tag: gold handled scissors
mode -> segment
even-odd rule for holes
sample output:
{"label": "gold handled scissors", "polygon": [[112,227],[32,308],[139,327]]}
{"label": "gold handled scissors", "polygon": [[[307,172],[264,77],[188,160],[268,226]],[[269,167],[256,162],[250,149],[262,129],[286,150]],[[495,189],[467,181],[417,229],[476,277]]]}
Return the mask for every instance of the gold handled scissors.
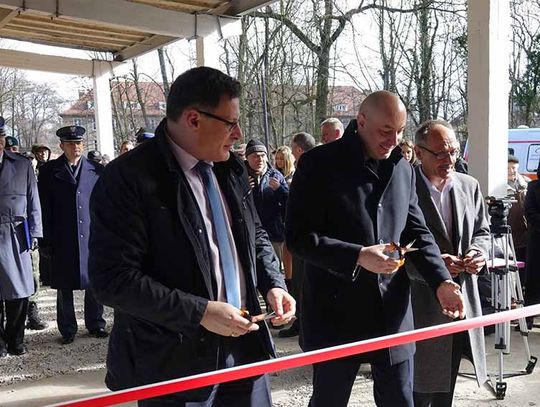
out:
{"label": "gold handled scissors", "polygon": [[244,318],[248,319],[251,323],[256,323],[271,319],[275,317],[276,317],[276,315],[274,311],[273,311],[269,313],[264,313],[259,315],[253,316],[251,316],[249,311],[246,309],[241,309],[241,316]]}
{"label": "gold handled scissors", "polygon": [[397,251],[399,256],[399,260],[398,258],[399,263],[398,267],[400,267],[404,265],[405,261],[405,254],[416,251],[419,249],[411,247],[415,244],[415,240],[414,240],[405,246],[400,246],[399,243],[395,243],[395,242],[390,243],[391,249],[393,251]]}

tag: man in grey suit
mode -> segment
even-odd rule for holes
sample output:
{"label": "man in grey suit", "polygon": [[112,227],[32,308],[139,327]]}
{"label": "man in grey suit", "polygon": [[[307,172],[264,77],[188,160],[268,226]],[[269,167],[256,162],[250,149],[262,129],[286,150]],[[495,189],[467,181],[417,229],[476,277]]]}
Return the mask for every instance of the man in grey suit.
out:
{"label": "man in grey suit", "polygon": [[[455,172],[454,166],[459,153],[459,145],[451,125],[443,120],[431,120],[421,124],[416,133],[416,153],[422,164],[416,168],[416,183],[418,199],[428,227],[435,238],[447,267],[456,283],[460,284],[464,297],[466,317],[470,318],[482,315],[476,275],[485,267],[490,243],[490,236],[483,198],[478,182],[470,176]],[[457,376],[462,355],[468,356],[474,363],[478,384],[482,385],[487,381],[484,338],[482,328],[419,342],[418,341],[414,361],[414,396],[415,406],[428,407],[451,406]],[[438,310],[437,300],[429,286],[421,278],[412,261],[406,263],[411,279],[411,291],[415,328],[419,328],[452,321]]]}

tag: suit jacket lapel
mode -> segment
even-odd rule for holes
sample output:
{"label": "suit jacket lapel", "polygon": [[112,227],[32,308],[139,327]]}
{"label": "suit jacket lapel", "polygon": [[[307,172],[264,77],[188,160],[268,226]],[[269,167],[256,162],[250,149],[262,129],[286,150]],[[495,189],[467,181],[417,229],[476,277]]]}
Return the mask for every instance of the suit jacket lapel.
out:
{"label": "suit jacket lapel", "polygon": [[460,253],[460,249],[461,237],[463,233],[463,219],[465,215],[465,211],[466,197],[463,191],[462,185],[457,177],[453,177],[453,186],[450,192],[450,196],[452,201],[453,213],[453,229],[454,227],[453,236],[453,242],[456,254],[464,255],[466,253]]}
{"label": "suit jacket lapel", "polygon": [[77,182],[73,175],[73,174],[69,168],[69,164],[63,155],[57,160],[57,165],[54,171],[54,176],[59,179],[72,184],[77,184]]}
{"label": "suit jacket lapel", "polygon": [[454,247],[451,241],[442,218],[432,200],[429,188],[420,172],[420,167],[416,167],[416,177],[417,193],[419,201],[419,204],[423,212],[428,227],[434,236],[437,243],[443,252],[445,248],[450,249]]}

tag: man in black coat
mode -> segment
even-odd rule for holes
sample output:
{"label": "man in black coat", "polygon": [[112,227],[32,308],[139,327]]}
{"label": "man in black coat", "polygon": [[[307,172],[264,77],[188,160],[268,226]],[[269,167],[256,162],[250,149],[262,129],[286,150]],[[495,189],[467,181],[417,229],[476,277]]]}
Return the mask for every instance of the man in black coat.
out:
{"label": "man in black coat", "polygon": [[69,344],[73,342],[78,329],[73,300],[73,290],[85,290],[84,307],[85,325],[91,336],[101,338],[108,337],[103,316],[103,306],[96,302],[93,295],[89,290],[87,265],[88,261],[88,244],[90,228],[89,202],[92,190],[104,167],[83,157],[83,137],[86,130],[80,126],[67,126],[59,129],[56,133],[60,140],[60,146],[64,153],[58,158],[48,162],[41,167],[38,176],[38,184],[43,216],[44,237],[41,244],[42,250],[50,259],[51,287],[57,290],[57,321],[63,344]]}
{"label": "man in black coat", "polygon": [[[275,354],[266,323],[252,323],[242,309],[253,315],[262,314],[256,290],[262,294],[275,312],[274,324],[286,324],[294,314],[295,302],[288,293],[272,247],[257,215],[244,164],[229,150],[243,136],[238,123],[240,83],[215,69],[203,67],[190,70],[179,76],[171,87],[167,102],[167,116],[157,128],[155,137],[111,162],[96,186],[91,200],[90,277],[92,286],[99,301],[114,308],[115,320],[109,345],[106,382],[109,388],[116,390],[263,360]],[[138,402],[142,406],[271,406],[268,378],[264,375],[257,377]]]}
{"label": "man in black coat", "polygon": [[[369,95],[362,104],[357,119],[353,120],[340,140],[316,148],[302,156],[293,179],[287,208],[286,241],[292,252],[305,260],[305,275],[301,322],[300,344],[305,351],[414,329],[408,278],[390,243],[395,242],[405,245],[413,241],[417,251],[408,255],[409,261],[413,260],[438,298],[444,314],[463,317],[463,303],[459,288],[452,280],[418,206],[413,168],[402,157],[398,145],[406,123],[406,108],[393,93],[382,91]],[[314,368],[311,406],[346,406],[360,363],[371,362],[376,403],[380,406],[412,406],[412,358],[415,345],[409,344],[355,357],[317,364]]]}

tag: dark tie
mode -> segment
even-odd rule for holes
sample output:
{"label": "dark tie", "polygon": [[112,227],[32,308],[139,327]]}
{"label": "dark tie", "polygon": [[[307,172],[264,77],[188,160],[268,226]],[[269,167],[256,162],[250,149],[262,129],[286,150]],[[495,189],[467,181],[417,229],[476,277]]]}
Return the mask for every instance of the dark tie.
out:
{"label": "dark tie", "polygon": [[212,167],[204,161],[200,161],[194,168],[200,175],[207,195],[212,215],[214,229],[217,241],[220,261],[224,282],[227,302],[235,307],[240,308],[240,297],[237,274],[235,269],[232,248],[227,231],[228,231],[225,216],[225,209],[222,204],[220,193],[214,181],[212,171]]}

